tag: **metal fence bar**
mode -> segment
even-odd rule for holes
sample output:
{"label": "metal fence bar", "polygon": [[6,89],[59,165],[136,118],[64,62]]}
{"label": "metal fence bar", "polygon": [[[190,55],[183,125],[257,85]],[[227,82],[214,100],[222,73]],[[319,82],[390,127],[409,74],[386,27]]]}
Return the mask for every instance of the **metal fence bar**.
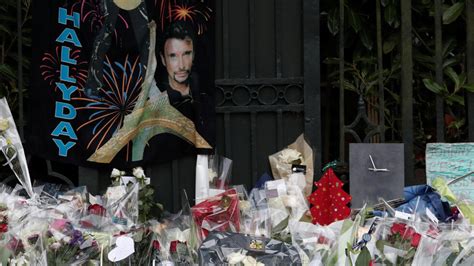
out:
{"label": "metal fence bar", "polygon": [[376,0],[376,27],[377,35],[376,33],[377,43],[377,52],[378,84],[378,112],[379,120],[380,136],[380,140],[382,143],[385,142],[385,99],[384,95],[383,72],[383,59],[382,36],[382,30],[381,15],[381,11],[380,0]]}
{"label": "metal fence bar", "polygon": [[345,123],[345,119],[344,96],[344,59],[345,61],[344,54],[344,0],[339,0],[339,130],[340,134],[339,139],[339,151],[340,161],[345,161],[345,129],[344,131]]}
{"label": "metal fence bar", "polygon": [[405,182],[413,180],[414,169],[413,158],[413,99],[413,89],[412,85],[413,73],[412,44],[412,38],[411,34],[412,30],[411,5],[411,0],[401,0],[401,91],[402,101],[401,105],[402,117],[402,138],[405,145]]}
{"label": "metal fence bar", "polygon": [[[442,19],[441,0],[435,0],[435,14],[434,18],[435,22],[435,62],[436,72],[435,76],[436,78],[436,82],[441,85],[443,82],[443,69],[442,46]],[[445,142],[444,127],[444,102],[442,96],[438,95],[436,97],[436,138],[437,142]]]}
{"label": "metal fence bar", "polygon": [[225,146],[225,155],[230,158],[232,158],[232,152],[231,135],[230,118],[230,114],[229,112],[225,112],[224,115],[224,128]]}
{"label": "metal fence bar", "polygon": [[274,0],[275,10],[274,22],[275,26],[275,51],[276,73],[276,77],[279,78],[283,77],[282,76],[281,59],[281,53],[282,47],[281,40],[282,32],[281,34],[282,28],[282,17],[281,19],[282,13],[282,0]]}
{"label": "metal fence bar", "polygon": [[314,162],[314,173],[316,177],[320,177],[320,172],[322,159],[321,132],[321,115],[320,82],[320,41],[319,0],[307,0],[303,2],[303,28],[304,70],[304,105],[305,125],[304,130],[307,141],[315,153]]}
{"label": "metal fence bar", "polygon": [[[467,0],[466,3],[466,42],[467,50],[466,54],[467,64],[467,77],[468,83],[474,83],[474,0]],[[474,93],[467,93],[467,107],[468,131],[468,141],[474,142]]]}
{"label": "metal fence bar", "polygon": [[224,78],[229,78],[230,66],[230,44],[229,37],[230,39],[229,32],[229,1],[231,0],[223,0],[222,3],[222,10],[223,16],[222,14],[223,26],[223,64],[224,72],[223,70]]}
{"label": "metal fence bar", "polygon": [[277,127],[277,149],[282,149],[283,145],[283,112],[281,108],[280,107],[277,111],[276,125]]}
{"label": "metal fence bar", "polygon": [[251,128],[250,140],[251,148],[251,157],[250,157],[252,161],[251,163],[252,171],[252,184],[255,184],[258,178],[257,159],[257,113],[254,111],[252,111],[250,116]]}
{"label": "metal fence bar", "polygon": [[256,74],[256,64],[255,43],[255,2],[258,0],[249,0],[249,52],[250,78],[254,78]]}
{"label": "metal fence bar", "polygon": [[[23,101],[23,53],[22,48],[23,44],[22,29],[22,5],[23,1],[17,0],[17,35],[18,69],[17,77],[18,79],[18,97],[19,119],[18,123],[19,129],[19,134],[22,141],[24,140],[24,124]],[[25,14],[26,17],[29,14]]]}

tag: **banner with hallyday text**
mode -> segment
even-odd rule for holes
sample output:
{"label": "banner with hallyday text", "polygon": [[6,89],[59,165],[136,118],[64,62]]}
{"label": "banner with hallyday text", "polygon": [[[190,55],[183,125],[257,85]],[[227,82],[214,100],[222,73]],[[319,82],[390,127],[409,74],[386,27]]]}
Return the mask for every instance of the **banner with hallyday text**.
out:
{"label": "banner with hallyday text", "polygon": [[205,0],[47,0],[33,2],[33,44],[32,79],[29,97],[31,104],[27,145],[29,151],[48,159],[88,166],[98,164],[131,165],[171,160],[188,153],[207,153],[213,149],[215,136],[214,91],[214,2]]}

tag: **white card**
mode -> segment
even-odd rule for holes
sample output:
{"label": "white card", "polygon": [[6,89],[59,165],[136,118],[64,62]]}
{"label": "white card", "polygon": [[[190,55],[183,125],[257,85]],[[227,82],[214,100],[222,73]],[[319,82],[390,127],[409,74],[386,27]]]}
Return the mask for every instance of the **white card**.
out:
{"label": "white card", "polygon": [[127,236],[119,236],[116,241],[116,247],[109,252],[108,254],[108,258],[111,262],[115,262],[120,261],[128,257],[134,253],[135,252],[134,247],[134,243],[133,239]]}

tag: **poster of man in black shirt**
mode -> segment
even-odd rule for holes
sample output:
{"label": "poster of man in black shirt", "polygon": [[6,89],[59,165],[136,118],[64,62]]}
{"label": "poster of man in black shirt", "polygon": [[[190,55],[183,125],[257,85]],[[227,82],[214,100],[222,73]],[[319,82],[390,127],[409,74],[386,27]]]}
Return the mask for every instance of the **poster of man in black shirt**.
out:
{"label": "poster of man in black shirt", "polygon": [[[30,140],[32,152],[48,159],[94,167],[98,163],[124,167],[173,160],[185,154],[210,152],[213,148],[215,135],[213,97],[214,65],[213,34],[213,1],[191,0],[168,1],[142,0],[129,1],[107,0],[81,0],[77,1],[50,1],[34,5],[35,28],[33,62],[35,71],[33,75],[32,105],[37,106],[39,112],[32,112]],[[167,50],[188,47],[184,52],[165,53],[165,44]],[[184,31],[184,36],[172,35]],[[174,55],[181,62],[176,65]]]}

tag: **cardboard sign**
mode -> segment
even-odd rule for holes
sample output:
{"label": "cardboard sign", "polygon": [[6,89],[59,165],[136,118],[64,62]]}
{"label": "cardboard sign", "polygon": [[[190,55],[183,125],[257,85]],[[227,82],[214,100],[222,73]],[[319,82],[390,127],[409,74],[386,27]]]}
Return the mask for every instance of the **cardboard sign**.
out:
{"label": "cardboard sign", "polygon": [[[428,143],[426,149],[426,169],[427,183],[430,185],[433,180],[437,177],[443,177],[447,182],[470,173],[474,171],[474,143]],[[459,199],[465,198],[466,199],[474,200],[474,176],[469,176],[448,186]]]}
{"label": "cardboard sign", "polygon": [[352,197],[352,208],[361,208],[365,203],[372,205],[378,202],[378,198],[380,197],[386,200],[391,200],[403,197],[404,179],[404,144],[385,144],[351,143],[349,160],[350,168],[350,194]]}

